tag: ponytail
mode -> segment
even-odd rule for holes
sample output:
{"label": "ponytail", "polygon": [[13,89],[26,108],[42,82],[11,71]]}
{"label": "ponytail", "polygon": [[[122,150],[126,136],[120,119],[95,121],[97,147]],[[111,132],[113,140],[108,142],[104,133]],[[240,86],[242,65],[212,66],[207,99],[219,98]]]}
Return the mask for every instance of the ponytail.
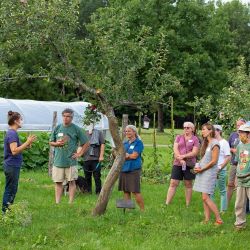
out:
{"label": "ponytail", "polygon": [[8,125],[10,126],[14,125],[15,121],[19,120],[21,117],[21,116],[18,112],[8,111]]}

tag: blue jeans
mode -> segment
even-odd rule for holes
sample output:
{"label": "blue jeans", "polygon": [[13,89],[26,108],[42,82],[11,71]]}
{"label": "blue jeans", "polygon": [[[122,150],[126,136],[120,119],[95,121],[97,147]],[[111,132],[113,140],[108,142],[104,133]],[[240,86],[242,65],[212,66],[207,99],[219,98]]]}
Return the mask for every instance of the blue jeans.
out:
{"label": "blue jeans", "polygon": [[[218,177],[216,184],[216,188],[217,187],[219,188],[220,196],[220,211],[226,211],[227,209],[227,199],[226,182],[226,170],[223,170],[219,172]],[[210,197],[214,200],[214,194]]]}
{"label": "blue jeans", "polygon": [[5,212],[8,208],[10,204],[13,204],[18,188],[18,184],[20,172],[20,167],[12,166],[4,166],[5,182],[5,189],[3,197],[2,207],[2,211]]}

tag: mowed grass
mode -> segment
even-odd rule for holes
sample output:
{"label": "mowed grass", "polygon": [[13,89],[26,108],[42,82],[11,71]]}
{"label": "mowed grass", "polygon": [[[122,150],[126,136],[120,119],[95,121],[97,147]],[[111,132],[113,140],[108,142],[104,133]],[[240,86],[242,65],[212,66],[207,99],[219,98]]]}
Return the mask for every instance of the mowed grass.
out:
{"label": "mowed grass", "polygon": [[[156,132],[156,144],[159,145],[167,145],[171,144],[171,137],[172,137],[170,129],[164,129],[164,133],[162,133]],[[153,143],[153,129],[142,129],[140,135],[142,140],[144,144],[148,145],[152,145]],[[175,130],[175,135],[178,134],[180,134],[182,131],[178,129]]]}
{"label": "mowed grass", "polygon": [[[6,224],[1,221],[0,230],[0,249],[127,249],[226,249],[248,249],[249,228],[241,232],[235,232],[233,225],[234,221],[233,200],[228,211],[223,217],[225,224],[220,227],[214,227],[212,218],[210,224],[204,226],[200,223],[203,219],[203,211],[200,193],[194,193],[192,203],[188,210],[185,206],[183,185],[181,185],[172,204],[166,208],[164,204],[166,193],[169,183],[161,184],[151,184],[154,182],[142,180],[142,191],[145,201],[145,212],[141,213],[138,208],[128,211],[124,214],[122,210],[116,208],[115,204],[116,200],[122,197],[122,193],[117,191],[117,184],[114,188],[105,215],[98,217],[92,217],[91,212],[97,200],[97,195],[89,195],[77,194],[74,204],[68,205],[68,197],[63,197],[60,205],[54,205],[54,186],[47,173],[39,172],[22,172],[16,202],[17,206],[24,201],[28,204],[25,212],[32,216],[31,221],[27,221],[27,226]],[[162,156],[160,160],[164,166],[165,175],[170,175],[171,165],[170,148],[164,146],[157,149]],[[157,145],[165,145],[170,143],[170,134],[165,129],[166,133],[157,133]],[[147,168],[152,156],[152,147],[146,146],[144,152],[144,168]],[[145,144],[152,144],[152,130],[142,130],[142,138]],[[0,187],[1,199],[4,186],[4,174],[0,171]],[[102,176],[106,177],[107,171],[104,171]]]}
{"label": "mowed grass", "polygon": [[[233,225],[234,220],[233,201],[223,218],[225,223],[220,227],[214,227],[212,219],[210,224],[204,226],[200,223],[203,218],[201,198],[199,193],[194,193],[192,203],[189,209],[185,207],[183,186],[181,185],[172,204],[166,208],[164,201],[168,184],[152,184],[142,181],[142,191],[145,201],[145,212],[141,213],[138,208],[128,211],[124,214],[122,210],[116,208],[115,203],[116,199],[121,198],[122,194],[115,187],[111,196],[105,215],[98,217],[92,217],[91,212],[97,199],[96,195],[89,195],[77,194],[74,204],[69,205],[67,197],[63,197],[60,205],[54,205],[54,190],[52,182],[45,172],[21,172],[19,191],[16,198],[16,204],[26,200],[28,204],[27,210],[32,216],[31,223],[25,226],[15,225],[7,225],[1,222],[0,231],[0,249],[103,249],[174,249],[249,249],[249,227],[241,232],[235,232]],[[0,171],[0,191],[2,195],[4,185],[4,174]]]}

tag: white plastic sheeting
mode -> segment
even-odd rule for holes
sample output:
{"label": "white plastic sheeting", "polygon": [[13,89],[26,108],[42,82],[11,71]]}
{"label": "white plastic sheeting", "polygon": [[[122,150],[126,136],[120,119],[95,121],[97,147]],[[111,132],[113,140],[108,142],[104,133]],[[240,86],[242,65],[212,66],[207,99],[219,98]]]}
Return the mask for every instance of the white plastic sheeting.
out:
{"label": "white plastic sheeting", "polygon": [[[7,114],[9,110],[17,112],[21,114],[24,123],[22,128],[20,131],[52,131],[53,116],[53,112],[57,110],[57,122],[58,124],[62,123],[62,117],[61,112],[66,108],[70,108],[74,110],[74,117],[73,122],[79,126],[83,127],[84,112],[86,108],[89,104],[88,102],[66,102],[44,101],[24,100],[20,100],[8,99],[0,98],[0,131],[6,131],[8,128],[7,118]],[[109,129],[107,116],[102,115],[101,119],[98,124],[94,127],[98,129],[104,131]]]}

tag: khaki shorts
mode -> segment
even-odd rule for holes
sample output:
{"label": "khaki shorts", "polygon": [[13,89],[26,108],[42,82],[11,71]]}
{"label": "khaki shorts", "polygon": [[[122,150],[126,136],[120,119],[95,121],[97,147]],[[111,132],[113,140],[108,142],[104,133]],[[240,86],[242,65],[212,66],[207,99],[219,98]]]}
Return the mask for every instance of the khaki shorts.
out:
{"label": "khaki shorts", "polygon": [[227,176],[229,176],[228,181],[229,184],[234,185],[235,185],[236,176],[236,172],[237,166],[235,165],[230,165],[229,175]]}
{"label": "khaki shorts", "polygon": [[69,167],[65,168],[61,168],[59,167],[53,166],[52,171],[52,178],[54,182],[64,182],[64,180],[68,181],[72,181],[77,179],[78,177],[78,171],[76,167],[74,166]]}

